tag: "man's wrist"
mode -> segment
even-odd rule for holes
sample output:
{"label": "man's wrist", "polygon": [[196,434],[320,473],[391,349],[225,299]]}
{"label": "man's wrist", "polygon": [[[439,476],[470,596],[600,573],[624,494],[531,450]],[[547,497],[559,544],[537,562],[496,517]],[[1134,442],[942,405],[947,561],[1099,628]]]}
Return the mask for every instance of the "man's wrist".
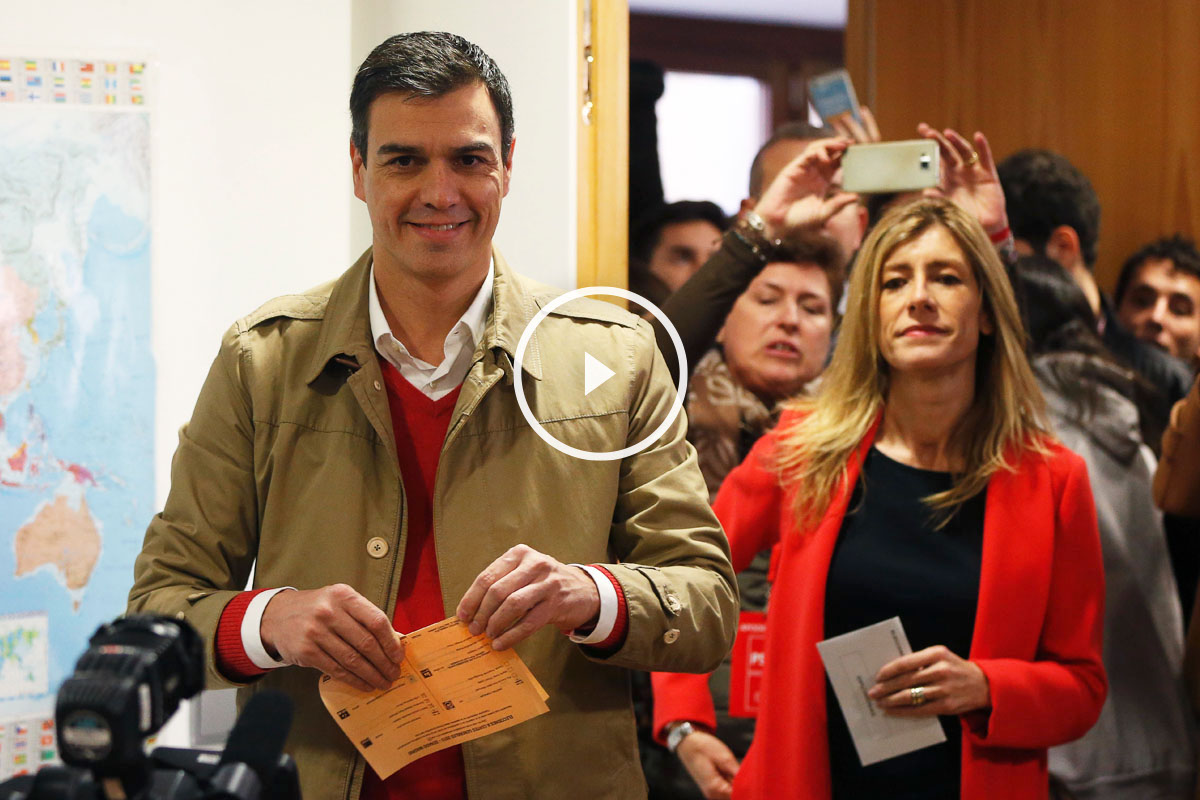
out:
{"label": "man's wrist", "polygon": [[287,662],[280,659],[269,651],[267,643],[263,640],[261,632],[262,621],[268,604],[280,592],[290,590],[295,591],[294,587],[281,587],[259,593],[250,602],[243,617],[240,630],[243,647],[252,663],[261,669],[270,669],[287,666]]}
{"label": "man's wrist", "polygon": [[596,644],[605,641],[613,631],[617,619],[618,601],[616,591],[611,582],[604,573],[594,566],[579,564],[571,564],[567,566],[578,568],[585,572],[594,584],[598,594],[599,606],[594,625],[588,631],[586,625],[576,628],[569,636],[571,641],[578,644]]}

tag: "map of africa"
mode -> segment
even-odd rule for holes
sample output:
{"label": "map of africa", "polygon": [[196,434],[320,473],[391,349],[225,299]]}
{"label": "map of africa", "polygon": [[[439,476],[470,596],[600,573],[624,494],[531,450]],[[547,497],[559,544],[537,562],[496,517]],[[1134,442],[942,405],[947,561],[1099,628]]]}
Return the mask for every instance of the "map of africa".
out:
{"label": "map of africa", "polygon": [[97,626],[123,612],[136,555],[154,503],[153,445],[155,384],[150,335],[150,126],[146,111],[17,105],[0,107],[0,588],[0,719],[52,709],[54,691],[71,670]]}

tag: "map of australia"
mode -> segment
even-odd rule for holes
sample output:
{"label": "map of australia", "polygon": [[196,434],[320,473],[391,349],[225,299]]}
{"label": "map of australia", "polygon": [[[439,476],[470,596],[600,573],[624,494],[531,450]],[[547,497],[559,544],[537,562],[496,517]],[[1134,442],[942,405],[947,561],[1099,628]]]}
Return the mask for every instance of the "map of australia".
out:
{"label": "map of australia", "polygon": [[[143,110],[16,106],[0,107],[0,583],[0,616],[11,631],[37,631],[48,648],[45,659],[24,659],[22,676],[39,663],[48,676],[28,679],[19,699],[0,695],[0,717],[30,710],[9,703],[40,700],[44,704],[74,664],[98,624],[122,612],[135,558],[154,501],[153,472],[154,371],[150,341],[150,208],[149,117]],[[7,669],[13,669],[15,644],[34,640],[9,637]]]}

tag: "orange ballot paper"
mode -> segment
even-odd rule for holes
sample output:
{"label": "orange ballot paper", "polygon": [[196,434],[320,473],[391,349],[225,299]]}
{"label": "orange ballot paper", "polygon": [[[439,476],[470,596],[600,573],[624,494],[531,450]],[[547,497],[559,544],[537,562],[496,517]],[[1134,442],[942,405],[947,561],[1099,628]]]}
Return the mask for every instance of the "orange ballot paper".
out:
{"label": "orange ballot paper", "polygon": [[319,691],[326,708],[380,778],[386,778],[417,758],[512,726],[547,712],[547,694],[514,650],[494,651],[486,634],[472,636],[464,623],[453,617],[406,635],[401,675],[387,690],[364,693],[324,674],[319,680]]}

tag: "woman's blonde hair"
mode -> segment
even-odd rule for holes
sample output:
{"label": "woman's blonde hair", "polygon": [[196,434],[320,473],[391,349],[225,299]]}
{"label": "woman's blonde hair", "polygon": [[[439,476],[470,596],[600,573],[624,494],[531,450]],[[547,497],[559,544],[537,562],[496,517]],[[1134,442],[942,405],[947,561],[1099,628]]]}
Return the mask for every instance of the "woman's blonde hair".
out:
{"label": "woman's blonde hair", "polygon": [[882,266],[895,249],[937,224],[947,230],[961,248],[981,290],[984,309],[994,323],[994,334],[981,335],[977,357],[974,401],[951,436],[965,463],[950,489],[925,498],[925,502],[946,521],[959,504],[980,492],[996,470],[1015,468],[1004,457],[1012,445],[1046,453],[1045,404],[1025,354],[1025,336],[1013,289],[1001,262],[977,219],[944,198],[923,198],[890,210],[876,225],[859,252],[851,274],[847,308],[832,361],[815,397],[793,400],[788,406],[804,414],[798,422],[780,431],[775,461],[784,488],[793,489],[794,509],[801,531],[820,520],[854,453],[885,406],[890,368],[879,350],[879,310]]}

